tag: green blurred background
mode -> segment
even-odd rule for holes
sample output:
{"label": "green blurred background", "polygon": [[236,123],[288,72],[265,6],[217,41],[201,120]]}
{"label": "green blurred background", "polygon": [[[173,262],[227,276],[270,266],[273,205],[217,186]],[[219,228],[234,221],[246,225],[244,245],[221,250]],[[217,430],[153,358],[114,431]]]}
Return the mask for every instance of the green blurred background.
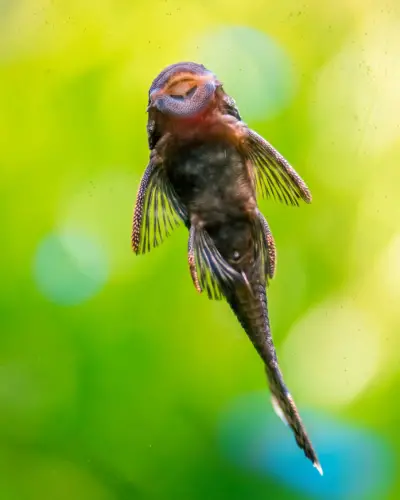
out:
{"label": "green blurred background", "polygon": [[[400,301],[399,157],[400,153],[400,10],[398,1],[339,0],[332,2],[283,0],[279,2],[224,0],[184,1],[174,0],[0,0],[0,200],[2,228],[0,322],[0,496],[1,500],[128,499],[276,499],[329,498],[327,489],[309,486],[313,481],[329,481],[329,453],[324,452],[324,439],[316,442],[326,474],[302,486],[266,468],[261,471],[242,467],[229,457],[220,434],[236,400],[257,393],[269,401],[262,368],[254,350],[226,305],[197,295],[190,280],[186,260],[187,231],[180,227],[162,246],[139,258],[130,251],[131,216],[137,188],[148,159],[145,110],[150,82],[164,66],[184,59],[202,62],[221,78],[228,93],[235,97],[245,120],[284,154],[311,187],[313,204],[292,209],[264,199],[259,203],[271,226],[278,247],[278,269],[269,291],[271,322],[283,372],[300,409],[373,435],[384,447],[375,457],[390,473],[384,480],[379,476],[370,491],[362,491],[364,468],[349,491],[345,481],[334,498],[400,499],[399,459]],[[300,462],[306,461],[287,430],[278,422]],[[240,445],[232,444],[233,453],[240,453]],[[252,427],[251,415],[244,426]]]}

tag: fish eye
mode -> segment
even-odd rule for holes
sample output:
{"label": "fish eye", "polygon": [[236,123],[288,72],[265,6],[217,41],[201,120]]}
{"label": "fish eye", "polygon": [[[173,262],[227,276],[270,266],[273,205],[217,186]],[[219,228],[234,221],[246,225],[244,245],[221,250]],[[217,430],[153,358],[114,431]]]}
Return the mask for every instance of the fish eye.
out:
{"label": "fish eye", "polygon": [[237,251],[234,252],[232,257],[234,261],[238,261],[240,258],[240,253]]}

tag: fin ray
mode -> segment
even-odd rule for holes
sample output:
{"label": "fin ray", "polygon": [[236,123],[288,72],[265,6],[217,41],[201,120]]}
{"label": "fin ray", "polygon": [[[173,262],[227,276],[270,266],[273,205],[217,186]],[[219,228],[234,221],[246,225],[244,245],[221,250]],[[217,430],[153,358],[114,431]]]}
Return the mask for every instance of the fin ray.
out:
{"label": "fin ray", "polygon": [[191,267],[191,275],[196,288],[198,283],[200,289],[206,291],[210,299],[221,300],[225,295],[227,290],[232,288],[238,283],[244,283],[243,276],[230,266],[222,256],[208,233],[204,228],[194,225],[190,227],[189,248],[189,259],[191,260],[193,255],[195,268]]}
{"label": "fin ray", "polygon": [[312,199],[310,191],[306,184],[298,174],[282,155],[268,142],[254,131],[247,128],[243,145],[246,157],[252,162],[254,167],[258,192],[265,197],[273,197],[279,201],[288,205],[298,205],[300,200],[310,203]]}
{"label": "fin ray", "polygon": [[322,475],[322,469],[310,439],[308,435],[298,411],[295,403],[284,382],[282,374],[277,361],[276,355],[272,355],[270,359],[264,362],[269,386],[271,392],[272,404],[275,411],[282,421],[291,428],[298,446],[304,451],[305,456],[311,460],[313,464]]}
{"label": "fin ray", "polygon": [[142,254],[161,244],[174,228],[179,225],[180,221],[186,221],[187,217],[186,210],[178,198],[169,181],[163,168],[162,163],[153,156],[150,161],[141,180],[136,200],[133,219],[132,237],[131,239],[133,251],[137,254]]}

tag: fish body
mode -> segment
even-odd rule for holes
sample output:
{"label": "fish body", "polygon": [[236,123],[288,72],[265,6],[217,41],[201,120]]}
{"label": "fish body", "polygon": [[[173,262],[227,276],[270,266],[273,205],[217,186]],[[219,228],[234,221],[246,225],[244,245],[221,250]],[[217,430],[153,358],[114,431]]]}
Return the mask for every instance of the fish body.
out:
{"label": "fish body", "polygon": [[132,246],[137,254],[143,253],[158,245],[180,221],[189,229],[188,252],[189,269],[195,288],[200,292],[205,291],[210,298],[227,300],[264,363],[274,406],[277,412],[292,429],[297,443],[321,474],[321,466],[280,371],[271,333],[268,312],[266,288],[275,271],[276,261],[275,243],[267,221],[258,208],[257,195],[271,196],[289,204],[298,204],[299,200],[311,202],[311,195],[304,182],[281,155],[265,140],[249,128],[242,120],[234,100],[224,92],[221,82],[207,69],[195,63],[180,63],[168,67],[155,79],[150,89],[148,110],[149,116],[147,127],[150,151],[150,161],[139,187],[133,219]]}

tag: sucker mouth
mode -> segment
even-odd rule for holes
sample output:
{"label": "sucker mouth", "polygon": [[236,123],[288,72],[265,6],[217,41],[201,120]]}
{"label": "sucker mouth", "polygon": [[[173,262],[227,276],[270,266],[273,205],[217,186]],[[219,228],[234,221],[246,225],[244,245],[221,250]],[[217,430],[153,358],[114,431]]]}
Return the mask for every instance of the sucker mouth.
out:
{"label": "sucker mouth", "polygon": [[179,117],[189,117],[194,116],[201,112],[208,104],[212,100],[216,87],[214,81],[207,80],[201,85],[192,85],[187,90],[182,88],[178,90],[186,90],[185,92],[177,93],[175,89],[175,93],[170,93],[161,91],[155,92],[151,97],[151,103],[149,108],[154,107],[164,114]]}
{"label": "sucker mouth", "polygon": [[185,93],[181,94],[167,94],[172,98],[178,100],[184,100],[185,98],[189,98],[193,96],[196,92],[198,88],[198,86],[196,85],[191,88]]}
{"label": "sucker mouth", "polygon": [[220,83],[210,71],[205,74],[188,73],[184,72],[172,76],[169,81],[158,87],[153,88],[149,96],[149,104],[147,108],[147,112],[152,108],[157,109],[163,113],[182,117],[196,114],[203,109],[211,98]]}

